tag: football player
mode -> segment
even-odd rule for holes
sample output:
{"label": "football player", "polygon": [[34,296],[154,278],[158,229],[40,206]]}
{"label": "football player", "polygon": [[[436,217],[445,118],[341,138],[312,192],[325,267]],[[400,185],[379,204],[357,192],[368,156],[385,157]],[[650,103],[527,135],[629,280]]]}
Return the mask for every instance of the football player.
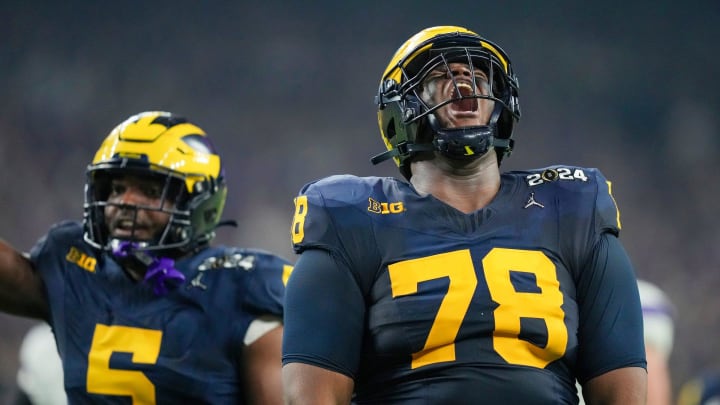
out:
{"label": "football player", "polygon": [[27,256],[4,242],[0,244],[0,309],[8,313],[46,320],[52,328],[63,365],[64,385],[69,403],[187,404],[192,403],[278,403],[282,402],[280,360],[284,282],[292,267],[287,260],[261,250],[211,245],[226,202],[227,184],[220,157],[203,129],[187,120],[167,112],[151,111],[132,116],[113,129],[99,148],[87,170],[83,221],[63,221],[52,227]]}
{"label": "football player", "polygon": [[397,50],[382,76],[377,97],[379,130],[388,150],[372,159],[373,163],[393,158],[404,179],[337,175],[304,185],[296,199],[291,238],[299,258],[287,286],[283,348],[283,381],[288,404],[378,403],[489,404],[577,404],[576,378],[582,383],[586,399],[593,404],[645,404],[647,378],[640,302],[633,266],[618,238],[621,222],[609,183],[597,169],[560,165],[534,170],[501,173],[499,163],[513,148],[512,131],[520,116],[518,82],[508,55],[496,44],[467,29],[453,26],[426,28],[409,39]]}
{"label": "football player", "polygon": [[715,368],[706,370],[687,381],[681,386],[678,398],[677,405],[720,405],[720,369]]}
{"label": "football player", "polygon": [[646,350],[648,377],[648,404],[661,405],[669,405],[673,403],[672,383],[669,359],[672,352],[674,337],[674,320],[675,308],[666,293],[656,285],[648,281],[638,279],[638,284],[643,314],[644,328],[644,335]]}

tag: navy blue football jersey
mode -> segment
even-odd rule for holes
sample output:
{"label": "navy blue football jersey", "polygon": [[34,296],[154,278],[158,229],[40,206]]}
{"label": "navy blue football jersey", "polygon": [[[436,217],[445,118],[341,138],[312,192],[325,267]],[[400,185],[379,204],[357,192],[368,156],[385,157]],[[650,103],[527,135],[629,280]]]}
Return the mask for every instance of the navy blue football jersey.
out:
{"label": "navy blue football jersey", "polygon": [[[307,250],[328,252],[340,270],[314,277],[312,266],[302,267],[302,255],[288,284],[283,363],[304,362],[342,373],[355,380],[355,403],[514,403],[541,404],[578,403],[574,379],[583,382],[613,369],[631,366],[645,367],[641,312],[634,271],[617,238],[620,227],[619,213],[610,191],[610,184],[597,169],[557,166],[536,170],[503,173],[499,193],[487,207],[466,215],[430,195],[419,195],[409,183],[392,178],[333,176],[306,185],[295,200],[296,209],[291,232],[294,249],[301,254]],[[333,308],[323,308],[322,297],[330,292],[344,303]]]}
{"label": "navy blue football jersey", "polygon": [[51,313],[50,323],[55,335],[64,370],[65,387],[70,403],[149,404],[243,403],[241,360],[244,337],[251,322],[262,315],[283,316],[284,281],[292,268],[289,262],[264,251],[224,247],[209,247],[192,256],[177,261],[174,266],[186,276],[184,283],[163,296],[154,295],[151,285],[132,281],[110,255],[100,253],[84,243],[81,224],[74,222],[65,222],[53,227],[31,252],[31,259],[45,282]]}

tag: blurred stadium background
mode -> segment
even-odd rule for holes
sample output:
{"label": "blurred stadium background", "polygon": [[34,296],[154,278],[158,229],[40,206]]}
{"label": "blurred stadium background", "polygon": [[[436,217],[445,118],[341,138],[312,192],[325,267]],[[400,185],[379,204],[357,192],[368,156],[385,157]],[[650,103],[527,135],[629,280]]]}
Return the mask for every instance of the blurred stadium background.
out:
{"label": "blurred stadium background", "polygon": [[[396,175],[395,166],[390,161],[373,168],[368,157],[384,150],[377,129],[373,99],[381,73],[397,47],[414,32],[431,25],[463,25],[500,44],[510,55],[519,78],[523,117],[515,133],[516,151],[503,165],[505,170],[545,166],[558,163],[598,167],[611,179],[623,220],[622,237],[640,276],[662,287],[676,304],[676,343],[671,359],[674,389],[694,373],[720,363],[718,340],[720,333],[720,216],[717,211],[720,194],[720,51],[720,4],[716,1],[610,1],[594,2],[517,0],[512,2],[441,1],[223,1],[95,2],[72,0],[62,2],[5,0],[0,3],[0,169],[0,236],[27,251],[52,223],[64,218],[81,218],[85,167],[109,130],[132,113],[159,108],[186,116],[208,131],[222,152],[231,188],[225,217],[239,220],[240,228],[219,230],[219,242],[270,249],[294,260],[288,236],[293,197],[305,182],[330,174]],[[14,388],[18,344],[32,322],[0,313],[0,404]]]}

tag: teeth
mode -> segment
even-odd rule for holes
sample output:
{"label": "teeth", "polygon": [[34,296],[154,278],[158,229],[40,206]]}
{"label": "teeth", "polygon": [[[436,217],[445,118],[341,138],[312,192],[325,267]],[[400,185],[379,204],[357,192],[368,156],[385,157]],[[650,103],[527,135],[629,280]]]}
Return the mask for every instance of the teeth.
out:
{"label": "teeth", "polygon": [[458,82],[456,86],[456,90],[454,91],[464,97],[475,95],[475,88],[468,83],[466,82]]}

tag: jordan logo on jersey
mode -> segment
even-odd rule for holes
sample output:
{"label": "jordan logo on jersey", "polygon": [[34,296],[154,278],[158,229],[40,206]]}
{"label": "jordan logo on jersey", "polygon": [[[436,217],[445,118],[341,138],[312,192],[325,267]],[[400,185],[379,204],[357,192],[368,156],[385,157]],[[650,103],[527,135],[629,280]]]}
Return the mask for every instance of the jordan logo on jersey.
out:
{"label": "jordan logo on jersey", "polygon": [[534,197],[534,193],[535,192],[531,193],[529,199],[524,207],[526,209],[534,205],[535,206],[537,206],[541,208],[544,208],[544,205],[536,201]]}

